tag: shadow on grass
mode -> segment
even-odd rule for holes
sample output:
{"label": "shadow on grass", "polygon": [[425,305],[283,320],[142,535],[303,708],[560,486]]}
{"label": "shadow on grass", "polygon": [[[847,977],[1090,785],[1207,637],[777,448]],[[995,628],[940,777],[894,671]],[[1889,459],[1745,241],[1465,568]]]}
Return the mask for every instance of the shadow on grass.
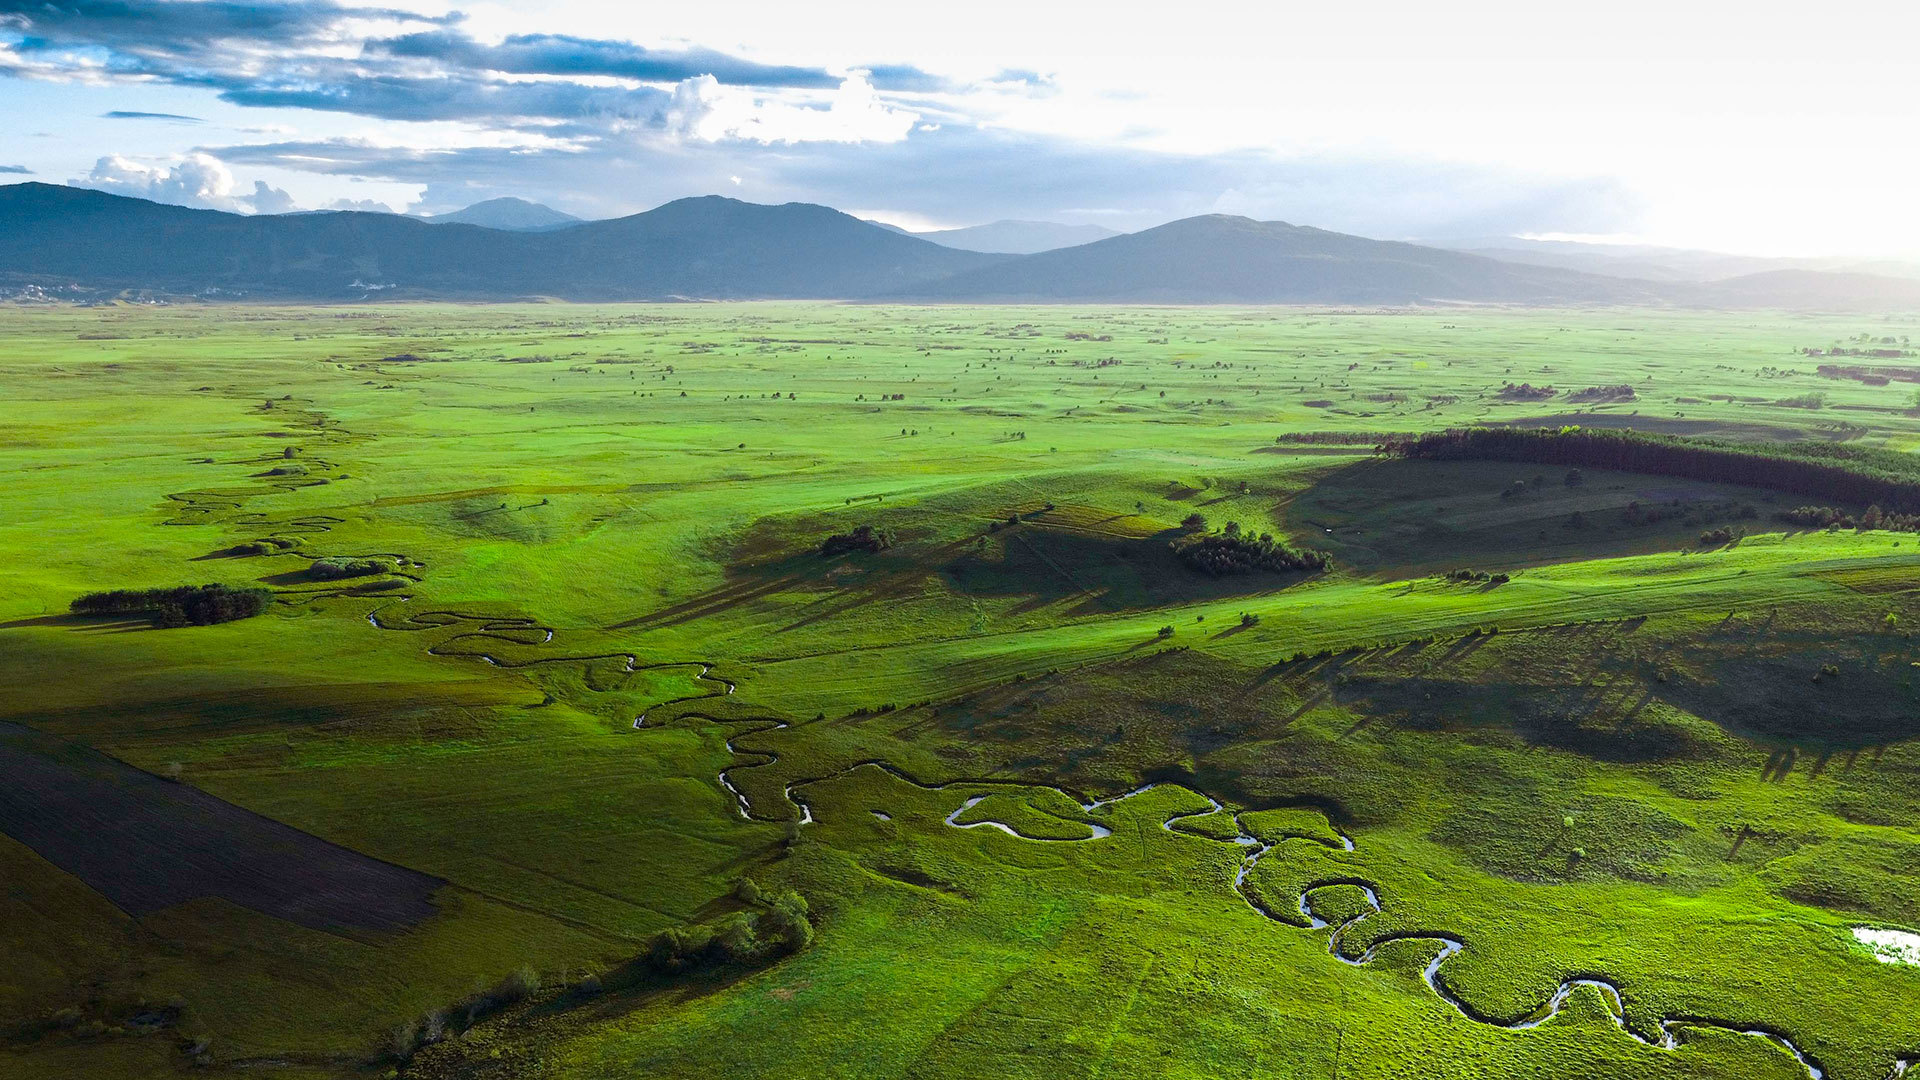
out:
{"label": "shadow on grass", "polygon": [[0,622],[0,630],[41,626],[48,627],[65,627],[76,631],[107,632],[119,632],[154,629],[150,619],[142,617],[115,615],[93,616],[70,614],[52,614]]}

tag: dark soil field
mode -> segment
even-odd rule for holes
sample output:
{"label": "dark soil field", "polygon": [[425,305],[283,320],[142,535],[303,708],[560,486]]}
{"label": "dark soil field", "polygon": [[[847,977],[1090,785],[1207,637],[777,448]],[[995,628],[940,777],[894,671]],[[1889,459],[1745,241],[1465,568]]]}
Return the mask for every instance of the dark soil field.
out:
{"label": "dark soil field", "polygon": [[85,882],[129,915],[142,916],[193,900],[215,898],[312,929],[338,933],[402,930],[434,915],[433,895],[443,883],[431,876],[379,861],[233,805],[193,787],[162,779],[88,748],[0,720],[0,831],[27,845],[48,862]]}

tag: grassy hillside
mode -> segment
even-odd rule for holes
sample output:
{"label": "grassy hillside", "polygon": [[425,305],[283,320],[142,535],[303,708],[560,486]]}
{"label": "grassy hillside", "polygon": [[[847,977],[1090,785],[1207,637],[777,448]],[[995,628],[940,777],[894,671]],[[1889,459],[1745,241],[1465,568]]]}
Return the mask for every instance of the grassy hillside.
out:
{"label": "grassy hillside", "polygon": [[[1920,327],[1897,320],[1603,311],[1112,310],[733,305],[0,310],[0,457],[11,586],[0,603],[0,916],[0,1075],[50,1077],[252,1072],[303,1077],[916,1076],[1808,1077],[1878,1080],[1920,1051],[1920,968],[1877,961],[1855,928],[1920,930],[1914,621],[1920,620],[1920,535],[1785,523],[1804,494],[1628,471],[1376,456],[1381,438],[1477,425],[1619,427],[1764,445],[1807,439],[1902,455],[1920,439],[1907,385],[1819,373],[1805,348],[1897,348]],[[211,583],[274,590],[266,614],[202,627],[69,612],[83,593]],[[1197,572],[1173,541],[1233,533],[1331,553],[1322,572]],[[740,936],[791,890],[804,898],[812,940],[794,952]],[[645,959],[684,926],[732,941],[687,964]],[[869,525],[872,550],[820,551]]]}

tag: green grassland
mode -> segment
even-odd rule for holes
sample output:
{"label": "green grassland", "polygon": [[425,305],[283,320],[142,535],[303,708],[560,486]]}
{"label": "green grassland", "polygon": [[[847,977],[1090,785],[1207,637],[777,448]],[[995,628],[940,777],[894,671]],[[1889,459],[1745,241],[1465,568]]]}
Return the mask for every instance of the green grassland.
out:
{"label": "green grassland", "polygon": [[[78,769],[90,747],[125,765],[129,822],[70,807],[26,842],[0,828],[0,1076],[125,1077],[217,1072],[305,1077],[1807,1077],[1880,1080],[1920,1053],[1920,969],[1877,962],[1851,928],[1920,929],[1919,535],[1792,528],[1775,517],[1806,497],[1664,476],[1376,457],[1376,436],[1482,423],[1609,426],[1750,440],[1831,439],[1906,451],[1920,442],[1912,383],[1823,376],[1803,350],[1905,341],[1912,321],[1666,311],[935,308],[738,304],[27,309],[0,310],[0,548],[10,569],[0,603],[0,763]],[[661,930],[754,910],[739,881],[805,896],[816,936],[794,956],[673,973],[635,964]],[[83,592],[206,583],[272,587],[268,614],[220,625],[157,629],[136,618],[67,615]],[[300,831],[314,870],[244,892],[227,883],[202,795]],[[1191,514],[1332,554],[1326,572],[1207,577],[1170,549]],[[386,926],[304,916],[308,894],[345,897],[375,863],[431,879],[431,915]],[[396,1058],[393,1032],[526,968],[544,988],[457,1036]],[[131,873],[195,894],[148,910],[75,869],[75,850],[120,843]],[[822,558],[820,541],[866,524],[892,534],[886,549]],[[333,578],[317,560],[378,559],[366,575]],[[1577,390],[1626,384],[1633,400],[1568,401]],[[1500,392],[1521,381],[1556,393],[1533,401]]]}

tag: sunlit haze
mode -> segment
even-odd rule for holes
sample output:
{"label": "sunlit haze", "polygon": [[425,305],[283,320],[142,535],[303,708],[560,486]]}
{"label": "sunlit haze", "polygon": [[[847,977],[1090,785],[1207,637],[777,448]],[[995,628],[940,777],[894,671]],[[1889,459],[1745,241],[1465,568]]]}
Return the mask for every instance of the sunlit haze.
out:
{"label": "sunlit haze", "polygon": [[510,194],[588,218],[637,212],[681,195],[723,193],[758,202],[814,201],[918,229],[1025,218],[1133,229],[1208,211],[1284,220],[1386,238],[1455,242],[1520,235],[1561,235],[1765,255],[1920,256],[1920,216],[1911,208],[1920,102],[1903,49],[1920,32],[1920,7],[1878,1],[1801,5],[1736,3],[1233,3],[1115,6],[988,1],[954,9],[853,0],[660,6],[598,3],[255,7],[217,2],[0,4],[0,134],[8,180],[42,180],[250,213],[347,206],[431,214]]}

